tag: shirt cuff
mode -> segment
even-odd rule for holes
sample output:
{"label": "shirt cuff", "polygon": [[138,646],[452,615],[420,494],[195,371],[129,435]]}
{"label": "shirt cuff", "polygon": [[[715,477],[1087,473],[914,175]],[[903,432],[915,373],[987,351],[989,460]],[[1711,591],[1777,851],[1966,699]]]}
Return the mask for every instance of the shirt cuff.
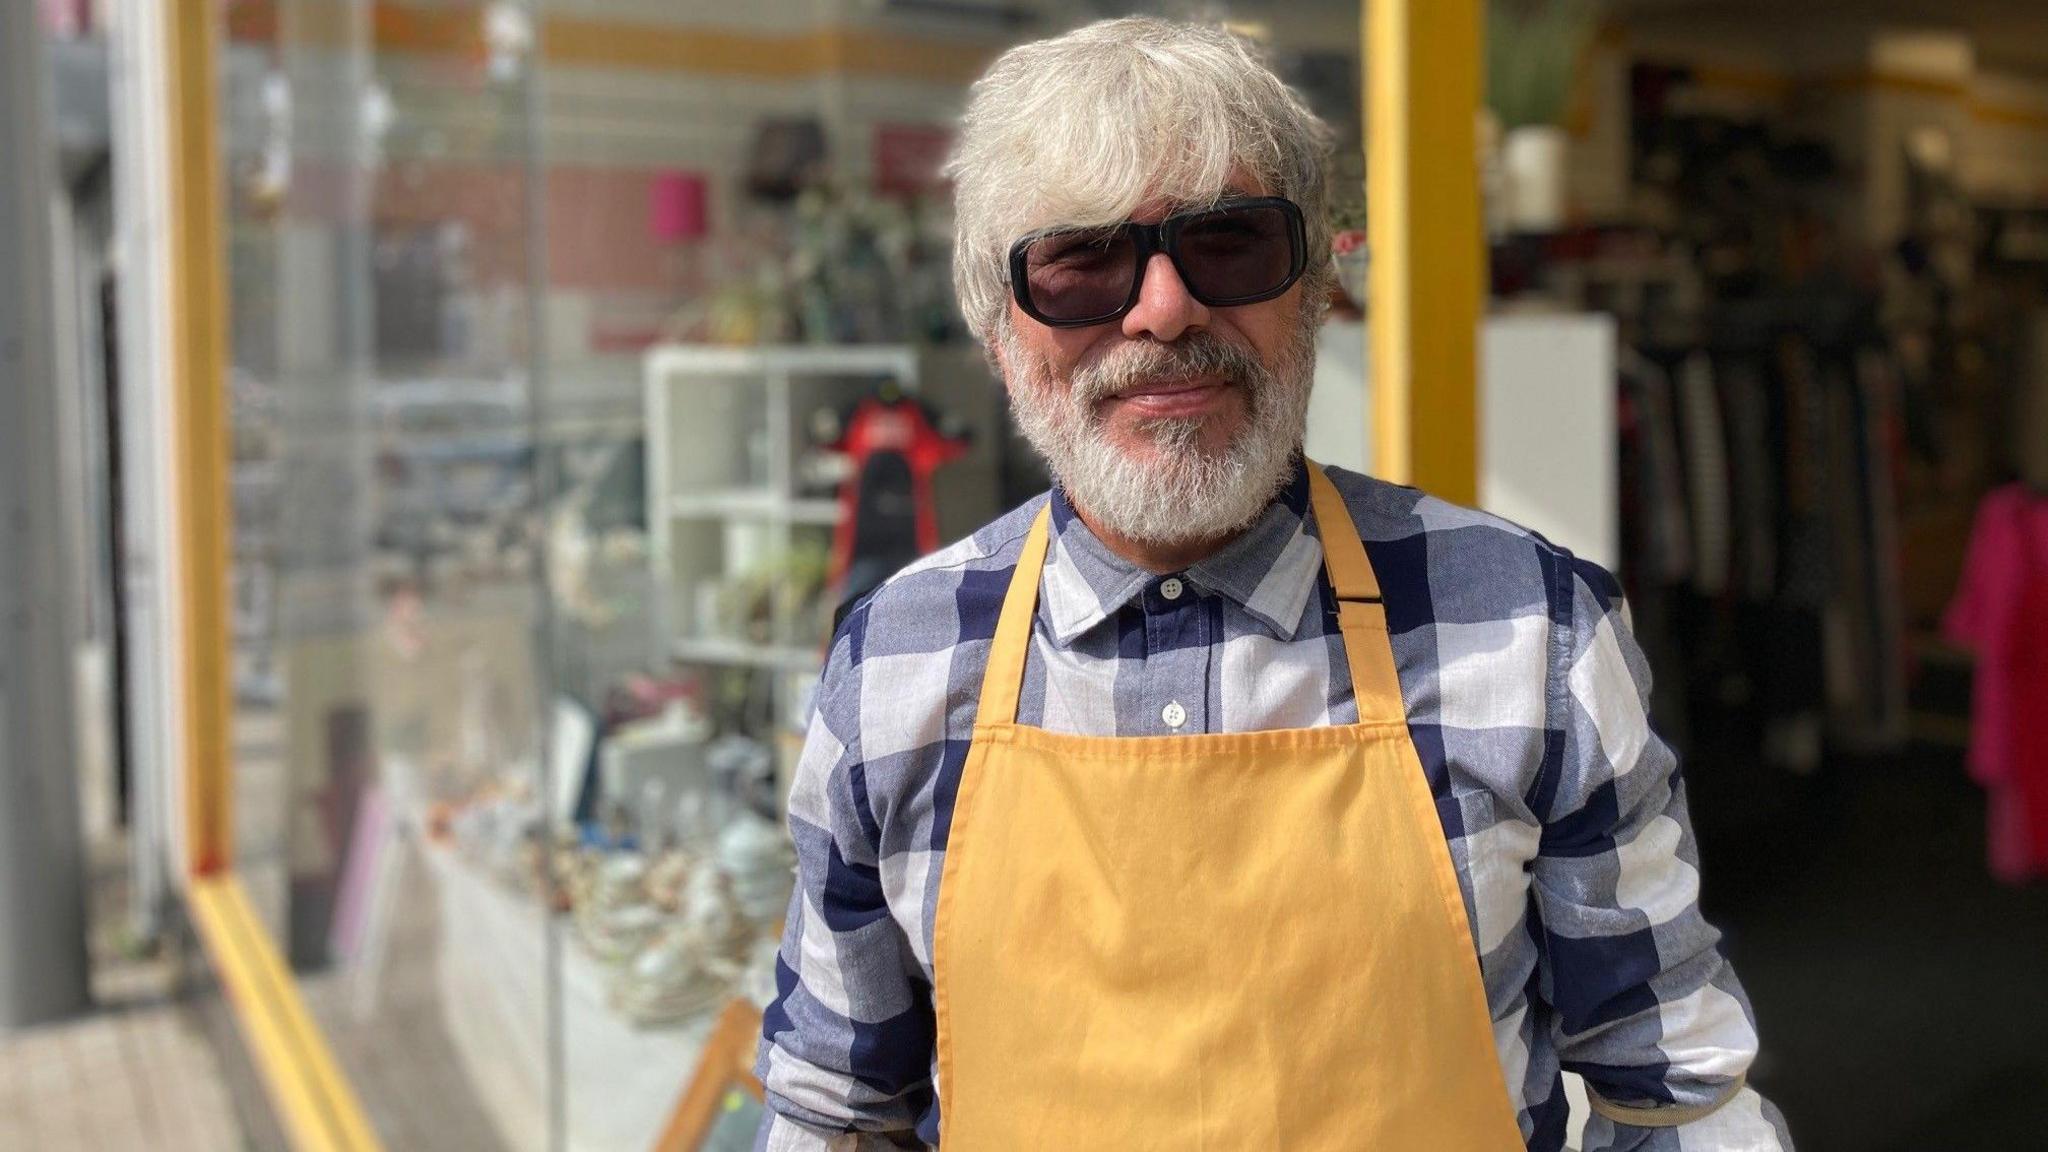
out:
{"label": "shirt cuff", "polygon": [[911,1133],[893,1134],[854,1132],[838,1132],[816,1129],[776,1113],[770,1113],[768,1121],[761,1129],[753,1152],[902,1152],[906,1149],[920,1149],[924,1147]]}
{"label": "shirt cuff", "polygon": [[[1613,1152],[1617,1149],[1654,1150],[1661,1152],[1794,1152],[1794,1145],[1780,1112],[1752,1088],[1743,1087],[1711,1113],[1673,1127],[1639,1124],[1617,1124],[1603,1112],[1596,1111],[1585,1128],[1583,1146],[1589,1152]],[[1605,1103],[1588,1091],[1588,1104]],[[1629,1112],[1659,1112],[1667,1109],[1630,1109]]]}
{"label": "shirt cuff", "polygon": [[1616,1124],[1642,1128],[1678,1127],[1702,1120],[1724,1108],[1741,1093],[1746,1083],[1746,1077],[1738,1077],[1713,1100],[1697,1105],[1630,1106],[1613,1103],[1600,1096],[1589,1084],[1587,1088],[1588,1105],[1592,1111]]}

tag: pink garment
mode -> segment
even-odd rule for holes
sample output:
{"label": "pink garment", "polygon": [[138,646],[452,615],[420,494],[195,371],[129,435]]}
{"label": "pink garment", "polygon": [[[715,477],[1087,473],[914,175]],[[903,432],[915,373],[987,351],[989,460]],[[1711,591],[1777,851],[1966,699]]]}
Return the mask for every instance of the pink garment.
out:
{"label": "pink garment", "polygon": [[1960,586],[1943,623],[1948,639],[1977,653],[1969,760],[1972,776],[1988,790],[1988,851],[1992,874],[2012,884],[2048,874],[2048,499],[2015,484],[1990,493],[1978,510]]}

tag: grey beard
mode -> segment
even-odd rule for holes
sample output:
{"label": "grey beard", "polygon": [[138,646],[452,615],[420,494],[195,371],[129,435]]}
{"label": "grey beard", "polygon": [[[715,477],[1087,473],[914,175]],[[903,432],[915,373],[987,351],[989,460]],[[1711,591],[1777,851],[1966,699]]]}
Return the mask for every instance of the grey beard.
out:
{"label": "grey beard", "polygon": [[[1049,368],[1007,330],[1002,337],[1011,379],[1013,406],[1018,425],[1072,501],[1105,531],[1149,546],[1174,547],[1230,535],[1252,523],[1289,480],[1304,436],[1314,357],[1314,326],[1305,320],[1304,332],[1275,371],[1246,352],[1204,333],[1183,344],[1157,346],[1078,371],[1066,389],[1049,379]],[[1172,373],[1221,373],[1243,392],[1247,421],[1222,453],[1209,453],[1200,446],[1203,419],[1169,418],[1144,422],[1138,430],[1152,441],[1157,459],[1134,459],[1104,437],[1095,402],[1144,377]]]}

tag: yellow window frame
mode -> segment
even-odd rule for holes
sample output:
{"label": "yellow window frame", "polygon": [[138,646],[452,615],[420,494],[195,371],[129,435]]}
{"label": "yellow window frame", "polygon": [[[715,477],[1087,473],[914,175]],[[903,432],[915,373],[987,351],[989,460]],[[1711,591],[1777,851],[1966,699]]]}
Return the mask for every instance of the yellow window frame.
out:
{"label": "yellow window frame", "polygon": [[232,780],[233,755],[228,608],[232,516],[228,485],[227,330],[217,92],[220,6],[195,0],[165,0],[164,42],[169,90],[163,127],[170,147],[172,361],[181,648],[185,894],[189,913],[286,1134],[299,1152],[376,1152],[382,1147],[271,937],[255,914],[235,865]]}

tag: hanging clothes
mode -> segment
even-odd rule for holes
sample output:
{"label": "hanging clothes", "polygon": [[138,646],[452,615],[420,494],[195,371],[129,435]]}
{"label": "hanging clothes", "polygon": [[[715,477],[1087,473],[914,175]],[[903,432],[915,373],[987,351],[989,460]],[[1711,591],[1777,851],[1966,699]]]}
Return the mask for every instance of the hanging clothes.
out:
{"label": "hanging clothes", "polygon": [[1989,793],[1987,832],[1989,866],[1995,877],[2012,884],[2048,875],[2048,498],[2017,484],[1991,492],[1979,507],[1958,592],[1943,620],[1948,639],[1977,653],[1969,763],[1972,775]]}
{"label": "hanging clothes", "polygon": [[1893,394],[1897,385],[1887,357],[1873,347],[1831,357],[1824,372],[1828,461],[1829,595],[1823,612],[1829,743],[1865,754],[1895,749],[1907,736],[1906,667],[1903,585],[1900,575]]}
{"label": "hanging clothes", "polygon": [[1824,436],[1827,449],[1826,502],[1829,590],[1822,612],[1825,690],[1829,737],[1839,746],[1861,748],[1865,741],[1863,705],[1867,657],[1861,625],[1869,617],[1868,586],[1862,576],[1868,565],[1870,543],[1864,528],[1859,426],[1853,378],[1841,363],[1831,361],[1823,371]]}
{"label": "hanging clothes", "polygon": [[1670,377],[1661,366],[1631,349],[1623,349],[1621,368],[1623,382],[1631,389],[1642,427],[1642,480],[1646,488],[1642,500],[1648,551],[1643,577],[1661,586],[1684,582],[1693,570],[1690,519],[1686,502],[1683,458],[1680,448]]}
{"label": "hanging clothes", "polygon": [[1676,397],[1684,428],[1682,448],[1692,529],[1694,587],[1707,597],[1719,597],[1728,587],[1731,534],[1727,447],[1713,366],[1706,352],[1693,353],[1677,370]]}
{"label": "hanging clothes", "polygon": [[1891,358],[1874,347],[1859,351],[1855,366],[1856,398],[1859,416],[1861,516],[1864,540],[1861,577],[1865,586],[1864,617],[1858,624],[1864,651],[1862,694],[1863,729],[1880,747],[1898,747],[1908,739],[1906,615],[1900,539],[1899,479],[1902,468],[1901,381]]}
{"label": "hanging clothes", "polygon": [[1779,395],[1775,413],[1780,484],[1777,583],[1772,605],[1762,616],[1760,694],[1766,703],[1761,753],[1766,761],[1801,775],[1817,771],[1822,760],[1826,667],[1822,619],[1832,582],[1828,505],[1829,460],[1825,387],[1817,351],[1806,339],[1790,334],[1779,342],[1774,366]]}
{"label": "hanging clothes", "polygon": [[1899,551],[1898,473],[1903,456],[1901,381],[1893,350],[1850,333],[1777,326],[1767,335],[1736,325],[1717,335],[1711,348],[1622,349],[1619,405],[1623,573],[1660,687],[1659,714],[1702,732],[1754,732],[1757,762],[1800,775],[1816,771],[1828,746],[1874,753],[1902,744],[1907,730],[1905,615]]}
{"label": "hanging clothes", "polygon": [[1786,606],[1817,611],[1825,605],[1831,583],[1827,495],[1829,490],[1829,448],[1825,383],[1818,355],[1808,341],[1789,336],[1781,343],[1777,364],[1782,393],[1780,412],[1782,508],[1778,597]]}
{"label": "hanging clothes", "polygon": [[1682,551],[1688,546],[1675,454],[1675,431],[1670,427],[1671,405],[1660,395],[1669,388],[1662,369],[1633,347],[1623,346],[1618,361],[1619,386],[1617,401],[1622,551],[1618,574],[1626,587],[1637,638],[1654,670],[1651,711],[1658,718],[1659,732],[1679,748],[1691,744],[1691,717],[1684,678],[1678,671],[1683,653],[1676,622],[1675,585],[1682,579],[1689,556]]}
{"label": "hanging clothes", "polygon": [[1759,363],[1747,357],[1733,357],[1718,371],[1727,417],[1727,452],[1730,460],[1731,516],[1734,526],[1732,586],[1739,598],[1760,602],[1769,600],[1776,583],[1778,502],[1776,496],[1778,482],[1771,439],[1770,395]]}

